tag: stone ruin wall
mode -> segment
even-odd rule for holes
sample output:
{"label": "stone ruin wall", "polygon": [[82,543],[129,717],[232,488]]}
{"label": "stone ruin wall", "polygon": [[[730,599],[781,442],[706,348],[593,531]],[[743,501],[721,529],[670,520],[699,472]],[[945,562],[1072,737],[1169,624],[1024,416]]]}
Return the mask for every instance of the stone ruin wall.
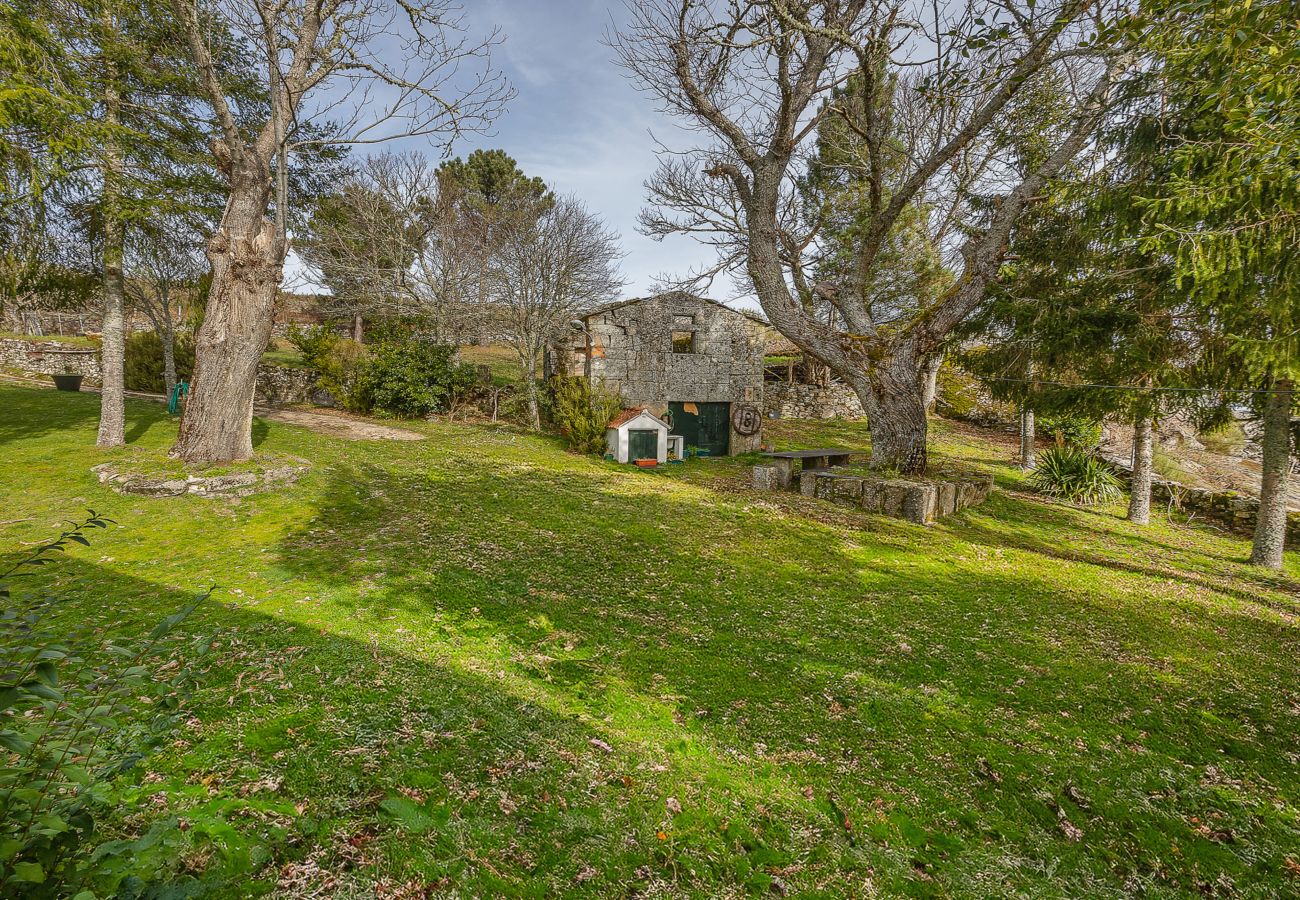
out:
{"label": "stone ruin wall", "polygon": [[816,385],[784,381],[768,381],[764,387],[764,416],[769,418],[826,419],[838,418],[849,419],[858,419],[866,416],[860,400],[849,385],[836,382],[824,388]]}
{"label": "stone ruin wall", "polygon": [[[44,376],[69,372],[97,382],[101,374],[98,350],[43,340],[0,339],[0,370],[8,369],[29,375]],[[272,406],[280,406],[311,403],[317,405],[334,406],[330,395],[316,386],[317,372],[309,369],[262,365],[257,374],[256,402]]]}

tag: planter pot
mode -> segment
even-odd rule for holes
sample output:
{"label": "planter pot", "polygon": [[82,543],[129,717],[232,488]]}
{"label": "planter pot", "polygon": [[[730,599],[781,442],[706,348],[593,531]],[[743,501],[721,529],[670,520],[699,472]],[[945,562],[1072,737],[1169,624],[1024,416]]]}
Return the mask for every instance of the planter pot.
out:
{"label": "planter pot", "polygon": [[51,376],[55,384],[57,390],[75,392],[80,391],[81,386],[84,376],[80,374],[55,374]]}
{"label": "planter pot", "polygon": [[655,459],[635,459],[635,465],[641,468],[653,468],[658,465],[658,461]]}

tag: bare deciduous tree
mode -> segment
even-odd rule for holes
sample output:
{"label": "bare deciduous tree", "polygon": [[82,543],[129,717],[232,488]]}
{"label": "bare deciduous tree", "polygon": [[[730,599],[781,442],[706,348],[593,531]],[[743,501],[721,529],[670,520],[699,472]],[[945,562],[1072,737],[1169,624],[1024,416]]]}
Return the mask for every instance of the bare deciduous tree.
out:
{"label": "bare deciduous tree", "polygon": [[[652,206],[642,217],[650,234],[688,233],[718,248],[719,263],[699,278],[742,273],[772,323],[789,339],[853,386],[869,415],[873,464],[918,474],[926,468],[925,371],[953,329],[977,307],[999,266],[1012,224],[1042,188],[1086,149],[1106,109],[1112,87],[1128,58],[1107,35],[1119,14],[1108,4],[1084,0],[989,0],[955,7],[912,0],[631,0],[632,22],[611,41],[633,77],[663,108],[706,136],[700,147],[666,159],[650,186]],[[834,119],[852,138],[856,220],[847,233],[851,265],[830,268],[836,277],[826,281],[828,209],[807,204],[799,187],[821,127]],[[880,304],[874,275],[902,227],[921,227],[957,277],[929,302]],[[1031,168],[1019,171],[1006,161],[1007,134],[1023,126],[1017,121],[1015,100],[1027,87],[1048,76],[1061,81],[1071,104],[1062,126],[1041,132],[1042,151]],[[829,301],[836,315],[818,314]]]}
{"label": "bare deciduous tree", "polygon": [[530,200],[538,209],[534,216],[524,211],[509,217],[492,265],[492,297],[502,314],[507,341],[515,351],[525,372],[529,420],[533,428],[540,428],[538,363],[550,339],[585,310],[615,298],[624,283],[617,266],[621,257],[617,235],[573,197],[560,197],[550,201]]}
{"label": "bare deciduous tree", "polygon": [[178,329],[209,267],[201,251],[203,237],[174,215],[145,229],[135,230],[126,241],[124,259],[126,299],[129,307],[144,314],[161,342],[165,393],[170,396],[178,381],[175,359],[175,346]]}
{"label": "bare deciduous tree", "polygon": [[[446,142],[489,123],[509,95],[509,87],[486,65],[492,37],[479,43],[463,38],[455,7],[445,0],[417,4],[393,0],[179,0],[179,20],[223,134],[211,149],[230,190],[220,225],[207,247],[213,277],[204,320],[197,335],[194,384],[174,452],[191,464],[238,459],[251,456],[251,419],[257,364],[270,336],[275,300],[288,247],[288,154],[311,146],[372,144],[401,137],[424,136]],[[235,34],[238,46],[225,52],[247,52],[253,57],[270,109],[236,109],[215,57],[208,24],[219,19]]]}
{"label": "bare deciduous tree", "polygon": [[320,201],[312,218],[308,235],[298,243],[298,251],[332,293],[323,303],[326,310],[355,318],[354,336],[360,341],[362,317],[421,316],[437,342],[461,343],[470,330],[477,293],[477,242],[468,234],[442,196],[443,187],[434,166],[420,153],[370,156],[336,194]]}

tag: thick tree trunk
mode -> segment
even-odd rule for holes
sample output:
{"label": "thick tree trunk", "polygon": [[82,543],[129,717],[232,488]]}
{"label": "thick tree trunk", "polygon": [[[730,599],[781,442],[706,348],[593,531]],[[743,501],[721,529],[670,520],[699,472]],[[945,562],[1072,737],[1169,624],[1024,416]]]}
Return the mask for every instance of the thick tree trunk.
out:
{"label": "thick tree trunk", "polygon": [[1260,502],[1251,556],[1251,563],[1275,569],[1282,569],[1287,520],[1287,504],[1291,449],[1290,418],[1292,402],[1292,383],[1288,380],[1275,380],[1272,385],[1273,391],[1266,395],[1263,422]]}
{"label": "thick tree trunk", "polygon": [[1132,474],[1130,485],[1130,500],[1127,517],[1129,521],[1139,524],[1148,524],[1150,517],[1152,474],[1153,440],[1151,415],[1141,414],[1135,417],[1131,464]]}
{"label": "thick tree trunk", "polygon": [[364,329],[363,316],[355,313],[353,325],[353,340],[359,344],[363,343],[364,333]]}
{"label": "thick tree trunk", "polygon": [[890,369],[874,369],[851,381],[868,415],[868,425],[871,438],[871,468],[884,470],[895,470],[904,475],[924,475],[927,464],[927,419],[923,393],[923,380],[918,369],[897,361]]}
{"label": "thick tree trunk", "polygon": [[1033,408],[1023,404],[1020,411],[1020,465],[1023,470],[1033,470],[1036,466],[1036,435],[1035,414]]}
{"label": "thick tree trunk", "polygon": [[251,424],[257,369],[271,333],[275,300],[282,274],[285,247],[277,240],[275,225],[266,217],[271,189],[270,166],[249,149],[233,161],[230,197],[219,229],[209,243],[208,255],[212,265],[212,283],[203,322],[196,336],[196,357],[191,389],[173,454],[194,465],[246,459],[252,455]]}

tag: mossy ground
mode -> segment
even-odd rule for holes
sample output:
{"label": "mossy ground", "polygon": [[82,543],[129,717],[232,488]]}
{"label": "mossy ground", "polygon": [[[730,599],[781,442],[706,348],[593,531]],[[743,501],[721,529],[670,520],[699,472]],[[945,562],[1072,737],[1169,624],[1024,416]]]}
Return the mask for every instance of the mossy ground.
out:
{"label": "mossy ground", "polygon": [[[1006,443],[936,422],[938,459],[995,473],[1002,489],[989,501],[925,529],[796,496],[751,493],[746,460],[701,460],[647,472],[565,453],[555,441],[505,428],[414,422],[424,442],[351,442],[259,419],[258,451],[309,458],[314,466],[297,484],[239,500],[119,497],[94,480],[97,397],[0,384],[0,541],[15,553],[91,506],[120,523],[39,576],[67,597],[66,622],[114,633],[137,633],[209,585],[218,589],[187,627],[217,633],[216,662],[178,740],[131,779],[115,830],[131,833],[170,813],[194,823],[177,863],[218,896],[413,896],[434,887],[469,896],[730,896],[781,891],[800,896],[1091,897],[1282,896],[1300,893],[1300,565],[1276,575],[1246,567],[1247,543],[1194,525],[1129,526],[1114,508],[1076,510],[1025,494]],[[860,424],[777,422],[767,436],[780,446],[866,445]],[[176,430],[158,403],[128,402],[130,445],[161,453]]]}

